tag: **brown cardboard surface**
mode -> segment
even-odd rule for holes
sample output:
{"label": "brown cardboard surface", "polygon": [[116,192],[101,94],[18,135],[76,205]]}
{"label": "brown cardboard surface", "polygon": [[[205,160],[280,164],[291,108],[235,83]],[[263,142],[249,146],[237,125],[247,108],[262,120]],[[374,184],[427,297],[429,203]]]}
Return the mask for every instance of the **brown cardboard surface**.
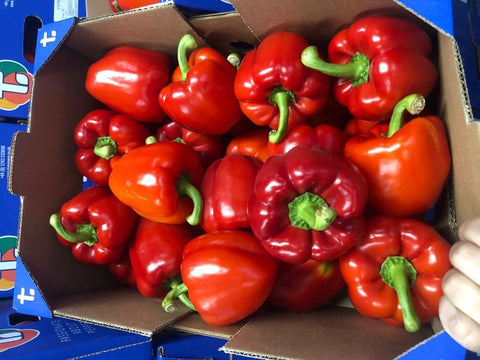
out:
{"label": "brown cardboard surface", "polygon": [[189,333],[213,336],[220,338],[229,339],[237,333],[247,322],[247,320],[241,321],[237,323],[232,325],[219,327],[213,326],[207,324],[203,321],[198,313],[191,313],[173,324],[169,327],[175,330],[183,331]]}
{"label": "brown cardboard surface", "polygon": [[[130,45],[163,50],[175,60],[177,42],[185,32],[194,34],[202,47],[201,37],[221,46],[224,51],[229,51],[230,41],[255,41],[276,30],[298,31],[316,45],[325,44],[336,29],[362,15],[387,11],[410,17],[414,16],[390,0],[370,0],[359,2],[340,0],[333,3],[310,0],[301,3],[284,0],[278,2],[233,0],[240,14],[228,14],[192,19],[190,24],[171,4],[78,21],[62,45],[36,75],[33,92],[29,132],[18,135],[12,149],[13,159],[11,191],[23,196],[19,243],[19,254],[55,315],[102,324],[144,334],[151,334],[175,322],[174,327],[231,339],[225,347],[226,351],[254,354],[266,358],[297,359],[345,358],[366,359],[392,359],[432,333],[427,325],[418,334],[408,334],[402,329],[392,327],[380,321],[363,318],[350,308],[330,307],[313,313],[296,314],[274,311],[256,313],[248,323],[220,329],[201,323],[198,315],[192,316],[182,309],[176,314],[165,314],[155,299],[147,299],[134,291],[115,284],[108,277],[105,269],[83,264],[73,259],[69,250],[60,244],[48,223],[48,218],[63,202],[81,190],[81,179],[73,162],[75,147],[71,134],[80,118],[99,105],[86,92],[83,85],[88,66],[110,48],[119,45]],[[450,137],[454,162],[453,187],[457,221],[480,212],[480,201],[477,191],[480,185],[479,174],[475,173],[478,156],[476,149],[480,138],[478,125],[470,123],[458,67],[455,45],[448,36],[440,34],[438,38],[441,81],[439,88],[438,114],[446,121]]]}
{"label": "brown cardboard surface", "polygon": [[180,303],[178,305],[178,310],[174,313],[168,313],[164,311],[161,305],[161,300],[157,299],[147,298],[139,295],[135,289],[124,287],[118,287],[114,289],[99,290],[94,292],[84,292],[79,294],[54,298],[52,305],[54,309],[54,315],[84,321],[94,322],[101,325],[124,329],[134,329],[135,332],[148,336],[155,332],[159,331],[192,312]]}
{"label": "brown cardboard surface", "polygon": [[277,310],[263,311],[255,314],[245,327],[221,349],[229,353],[249,355],[254,354],[266,359],[285,359],[322,360],[339,359],[374,360],[391,359],[407,350],[419,342],[431,336],[431,329],[426,325],[417,333],[407,333],[403,328],[399,328],[388,325],[379,320],[365,318],[359,315],[352,309],[332,307],[326,307],[318,311],[303,313],[291,313]]}

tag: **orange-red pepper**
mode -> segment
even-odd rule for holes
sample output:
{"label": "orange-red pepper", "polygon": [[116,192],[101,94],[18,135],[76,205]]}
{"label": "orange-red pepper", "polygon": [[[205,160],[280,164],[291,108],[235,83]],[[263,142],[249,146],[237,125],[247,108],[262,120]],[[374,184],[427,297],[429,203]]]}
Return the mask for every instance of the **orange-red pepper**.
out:
{"label": "orange-red pepper", "polygon": [[187,145],[183,143],[171,141],[165,141],[142,146],[134,149],[121,157],[114,165],[109,180],[109,185],[112,191],[121,201],[130,206],[140,215],[150,220],[167,223],[179,224],[186,221],[193,225],[199,225],[201,218],[203,203],[199,190],[203,174],[203,170],[197,152]]}
{"label": "orange-red pepper", "polygon": [[451,158],[447,136],[443,122],[436,116],[424,116],[413,118],[402,126],[402,114],[405,109],[414,114],[422,110],[424,105],[424,98],[420,95],[413,94],[408,96],[399,102],[392,116],[389,126],[388,134],[383,133],[385,126],[381,124],[376,125],[367,133],[360,134],[349,139],[345,146],[345,156],[361,170],[367,180],[369,204],[372,209],[380,213],[403,217],[411,216],[425,212],[435,204],[441,193],[450,170]]}

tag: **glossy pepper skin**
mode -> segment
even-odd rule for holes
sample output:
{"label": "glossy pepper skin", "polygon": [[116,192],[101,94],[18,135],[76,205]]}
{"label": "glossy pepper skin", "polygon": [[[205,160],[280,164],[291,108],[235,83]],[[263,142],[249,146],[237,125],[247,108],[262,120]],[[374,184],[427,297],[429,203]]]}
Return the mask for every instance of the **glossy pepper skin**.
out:
{"label": "glossy pepper skin", "polygon": [[[260,243],[250,232],[237,230],[224,230],[207,233],[199,236],[190,241],[184,249],[183,260],[181,267],[181,276],[191,302],[202,318],[207,324],[221,326],[233,324],[249,316],[261,307],[266,300],[273,286],[278,265],[278,261],[267,253]],[[173,305],[168,295],[164,299],[163,307],[167,309]]]}
{"label": "glossy pepper skin", "polygon": [[423,109],[424,103],[423,97],[414,94],[406,97],[396,107],[388,128],[388,133],[384,135],[385,125],[381,124],[375,125],[369,132],[357,135],[348,140],[345,147],[345,156],[361,170],[367,179],[369,191],[369,206],[380,213],[402,217],[409,217],[426,211],[435,204],[441,193],[450,170],[451,164],[451,158],[447,136],[443,122],[439,118],[430,115],[415,117],[402,126],[402,114],[406,109],[413,114],[417,113]]}
{"label": "glossy pepper skin", "polygon": [[293,264],[280,262],[275,283],[273,288],[267,300],[269,304],[279,308],[284,308],[292,312],[302,312],[315,310],[328,303],[345,285],[340,269],[338,259],[326,262],[320,262],[310,259],[303,263],[299,264]]}
{"label": "glossy pepper skin", "polygon": [[407,20],[391,17],[372,16],[362,18],[334,35],[328,46],[328,56],[331,63],[327,63],[317,56],[315,46],[310,46],[302,52],[302,62],[307,66],[337,78],[333,85],[333,92],[339,103],[348,108],[351,114],[355,117],[367,120],[378,121],[388,118],[398,101],[409,94],[418,93],[427,98],[437,81],[438,73],[435,65],[430,59],[432,52],[432,43],[427,33],[419,26]]}
{"label": "glossy pepper skin", "polygon": [[118,261],[127,249],[128,242],[133,235],[138,221],[138,217],[133,210],[121,202],[104,186],[94,186],[83,191],[62,205],[61,210],[50,217],[50,225],[55,229],[57,237],[63,245],[71,247],[74,257],[81,261],[96,264],[107,265]]}
{"label": "glossy pepper skin", "polygon": [[330,80],[328,76],[304,66],[301,62],[300,57],[303,50],[308,46],[308,42],[300,35],[290,32],[275,32],[263,40],[256,49],[249,51],[241,61],[235,81],[235,94],[239,101],[242,111],[251,121],[260,126],[268,126],[273,130],[269,137],[269,141],[275,143],[281,141],[289,127],[297,124],[306,122],[308,117],[318,112],[324,105],[327,99]]}
{"label": "glossy pepper skin", "polygon": [[167,293],[169,289],[169,283],[180,275],[180,268],[184,246],[194,237],[187,224],[165,224],[141,218],[138,225],[135,236],[129,247],[129,256],[132,268],[135,275],[137,288],[143,296],[150,297],[163,298]]}
{"label": "glossy pepper skin", "polygon": [[334,154],[343,155],[344,146],[348,138],[345,132],[340,128],[327,124],[321,124],[316,126],[312,126],[305,124],[300,124],[290,128],[283,140],[278,143],[268,143],[268,148],[269,156],[284,154],[296,146],[301,145],[317,146]]}
{"label": "glossy pepper skin", "polygon": [[115,156],[120,156],[135,148],[144,144],[146,138],[150,135],[150,131],[141,123],[125,115],[117,113],[107,109],[98,109],[90,112],[80,120],[75,129],[74,134],[74,141],[78,148],[75,159],[76,165],[81,174],[99,185],[108,185],[108,180],[111,170],[111,165],[110,160]]}
{"label": "glossy pepper skin", "polygon": [[263,162],[253,157],[237,154],[231,154],[217,160],[206,170],[201,187],[201,191],[204,202],[204,208],[201,225],[207,232],[224,229],[250,229],[248,210],[248,202],[252,193],[256,176]]}
{"label": "glossy pepper skin", "polygon": [[418,220],[380,215],[368,219],[367,230],[363,239],[356,247],[340,258],[340,268],[348,288],[349,295],[353,305],[363,316],[380,319],[395,326],[404,326],[407,331],[416,332],[422,324],[432,319],[438,315],[439,302],[442,295],[442,280],[444,275],[451,267],[449,260],[450,244],[432,227]]}
{"label": "glossy pepper skin", "polygon": [[187,51],[197,47],[194,37],[188,34],[181,39],[178,49],[178,57],[179,67],[172,76],[172,82],[161,90],[158,96],[158,101],[170,119],[193,131],[209,135],[223,135],[241,118],[241,111],[233,90],[233,85],[237,70],[221,53],[210,47],[203,47],[192,52],[187,62]]}
{"label": "glossy pepper skin", "polygon": [[341,156],[333,154],[317,147],[305,146],[297,146],[285,154],[271,157],[264,163],[257,175],[253,192],[248,205],[251,229],[270,254],[282,261],[290,263],[302,263],[309,259],[320,261],[329,261],[336,258],[351,248],[361,239],[364,229],[363,211],[367,200],[367,185],[365,179],[358,169]]}
{"label": "glossy pepper skin", "polygon": [[170,121],[160,127],[156,132],[157,141],[172,141],[180,138],[185,144],[190,146],[199,154],[200,160],[204,168],[206,168],[214,161],[222,157],[225,153],[226,141],[222,136],[211,135],[207,135],[192,131],[173,121]]}
{"label": "glossy pepper skin", "polygon": [[88,92],[95,98],[112,109],[140,121],[158,123],[165,119],[165,114],[158,102],[158,92],[170,81],[170,61],[167,55],[159,51],[150,50],[127,46],[119,46],[107,52],[101,59],[90,65],[87,74],[85,85]]}
{"label": "glossy pepper skin", "polygon": [[269,145],[268,137],[270,130],[266,127],[258,127],[239,134],[229,141],[226,150],[226,154],[240,154],[254,157],[258,159],[263,162],[270,156],[268,150],[268,143]]}
{"label": "glossy pepper skin", "polygon": [[182,143],[171,141],[165,141],[142,146],[134,149],[121,157],[113,166],[109,181],[110,189],[120,200],[129,206],[141,216],[153,221],[174,224],[178,224],[188,221],[192,226],[200,223],[203,204],[199,189],[204,170],[200,163],[198,154],[189,146]]}

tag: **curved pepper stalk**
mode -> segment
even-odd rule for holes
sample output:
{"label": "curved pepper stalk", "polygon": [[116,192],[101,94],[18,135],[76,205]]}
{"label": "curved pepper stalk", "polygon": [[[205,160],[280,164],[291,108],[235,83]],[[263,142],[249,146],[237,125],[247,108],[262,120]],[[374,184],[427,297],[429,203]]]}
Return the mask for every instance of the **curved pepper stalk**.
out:
{"label": "curved pepper stalk", "polygon": [[177,311],[177,308],[175,304],[175,300],[178,299],[189,309],[193,311],[197,311],[193,305],[188,296],[188,290],[187,286],[183,283],[179,277],[175,277],[170,281],[168,285],[171,289],[162,300],[162,307],[165,311],[169,313],[173,313]]}
{"label": "curved pepper stalk", "polygon": [[83,242],[89,246],[93,246],[97,241],[96,231],[94,227],[90,224],[82,224],[77,227],[75,233],[66,230],[62,224],[61,216],[58,214],[52,214],[49,220],[50,225],[54,228],[58,235],[59,235],[65,240],[69,242],[74,244]]}
{"label": "curved pepper stalk", "polygon": [[188,196],[193,202],[193,211],[186,219],[189,224],[193,226],[199,225],[202,217],[203,205],[203,199],[201,194],[197,188],[191,184],[189,174],[184,173],[177,179],[176,186],[178,192],[180,196]]}
{"label": "curved pepper stalk", "polygon": [[397,103],[393,110],[391,118],[389,124],[389,129],[386,137],[390,137],[394,135],[402,126],[403,119],[403,115],[404,111],[408,111],[412,115],[416,115],[420,113],[424,109],[425,105],[425,98],[420,94],[412,94],[405,97]]}
{"label": "curved pepper stalk", "polygon": [[292,91],[287,90],[282,87],[278,87],[273,89],[269,97],[269,102],[274,105],[278,107],[279,111],[279,119],[278,126],[276,130],[272,130],[269,135],[269,141],[272,143],[277,143],[281,141],[285,136],[287,131],[288,126],[289,114],[289,105],[295,103],[295,97]]}
{"label": "curved pepper stalk", "polygon": [[185,34],[180,40],[178,45],[177,52],[177,58],[180,71],[182,75],[181,80],[184,81],[186,80],[189,69],[188,59],[187,52],[196,48],[197,44],[194,37],[190,34]]}
{"label": "curved pepper stalk", "polygon": [[347,64],[337,64],[329,63],[320,58],[317,48],[314,46],[309,46],[302,52],[301,59],[302,62],[305,66],[331,76],[336,77],[344,77],[349,78],[353,86],[357,86],[367,82],[368,82],[370,61],[364,54],[356,53]]}
{"label": "curved pepper stalk", "polygon": [[409,287],[413,286],[415,282],[417,272],[411,263],[404,256],[390,256],[385,259],[380,268],[380,276],[384,282],[396,291],[401,309],[405,329],[410,332],[415,332],[420,329],[421,323],[415,311],[409,291]]}

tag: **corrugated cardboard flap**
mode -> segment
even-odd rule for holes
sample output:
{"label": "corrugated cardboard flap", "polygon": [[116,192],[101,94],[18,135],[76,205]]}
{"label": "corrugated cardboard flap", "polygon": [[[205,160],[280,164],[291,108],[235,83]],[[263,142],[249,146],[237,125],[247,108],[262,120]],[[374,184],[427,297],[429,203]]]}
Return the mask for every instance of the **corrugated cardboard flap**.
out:
{"label": "corrugated cardboard flap", "polygon": [[317,311],[301,313],[292,313],[281,310],[266,309],[255,314],[247,324],[221,349],[226,352],[269,359],[285,359],[324,360],[339,359],[372,360],[372,349],[375,349],[375,360],[391,360],[411,347],[432,335],[431,327],[424,325],[418,333],[408,333],[403,328],[399,328],[388,325],[379,320],[364,318],[353,309],[332,306],[323,308]]}

